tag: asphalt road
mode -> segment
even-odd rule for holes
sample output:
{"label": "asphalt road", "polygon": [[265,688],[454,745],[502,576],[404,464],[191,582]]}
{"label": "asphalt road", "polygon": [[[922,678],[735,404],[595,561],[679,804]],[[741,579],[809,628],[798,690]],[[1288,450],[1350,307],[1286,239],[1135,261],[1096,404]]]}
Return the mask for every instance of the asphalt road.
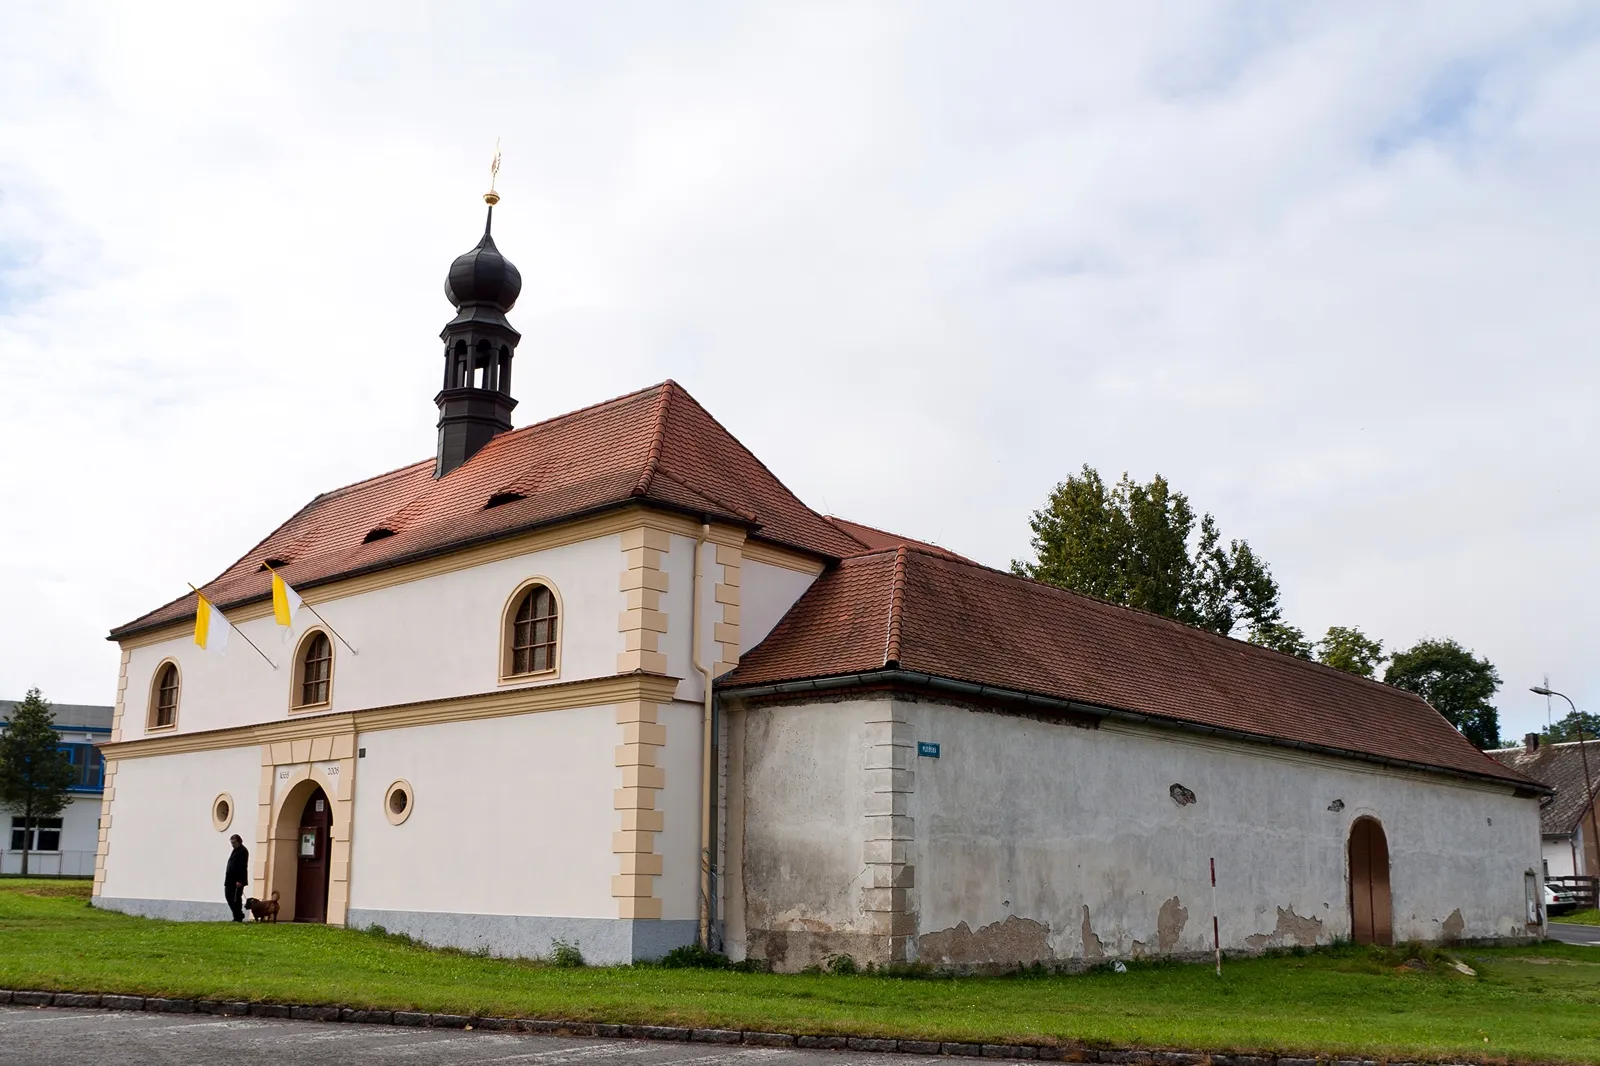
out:
{"label": "asphalt road", "polygon": [[950,1066],[951,1059],[905,1055],[746,1047],[677,1042],[594,1039],[358,1024],[46,1008],[0,1007],[0,1066],[50,1066],[91,1063],[101,1066],[259,1066],[387,1066],[391,1064],[457,1066],[588,1063],[598,1066],[925,1066]]}
{"label": "asphalt road", "polygon": [[1548,937],[1570,944],[1600,946],[1600,926],[1561,923],[1555,920],[1547,922]]}

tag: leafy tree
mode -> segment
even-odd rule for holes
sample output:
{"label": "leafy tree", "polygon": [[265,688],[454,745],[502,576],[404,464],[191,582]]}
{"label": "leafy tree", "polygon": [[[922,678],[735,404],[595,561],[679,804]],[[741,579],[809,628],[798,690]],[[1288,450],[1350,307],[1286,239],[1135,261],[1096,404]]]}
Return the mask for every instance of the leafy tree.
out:
{"label": "leafy tree", "polygon": [[1321,663],[1367,678],[1374,677],[1377,666],[1387,658],[1382,649],[1382,642],[1368,637],[1357,627],[1330,626],[1325,635],[1317,645],[1317,658]]}
{"label": "leafy tree", "polygon": [[[52,724],[51,704],[43,698],[38,688],[28,690],[24,700],[14,705],[8,727],[0,736],[0,802],[22,816],[25,830],[34,827],[38,820],[57,817],[69,801],[67,790],[73,779],[72,765]],[[27,876],[31,833],[25,832],[20,873]]]}
{"label": "leafy tree", "polygon": [[1554,743],[1578,741],[1580,727],[1583,741],[1592,741],[1600,739],[1600,714],[1579,711],[1569,713],[1549,727],[1545,732],[1548,741]]}
{"label": "leafy tree", "polygon": [[1147,610],[1228,636],[1241,623],[1248,625],[1253,641],[1303,655],[1304,635],[1282,623],[1278,586],[1266,564],[1242,540],[1230,540],[1225,547],[1212,515],[1201,516],[1193,550],[1190,546],[1197,518],[1185,494],[1174,490],[1160,474],[1144,485],[1124,474],[1118,484],[1108,487],[1097,471],[1085,464],[1080,473],[1055,486],[1046,504],[1031,517],[1035,562],[1013,561],[1012,572],[1130,607]]}
{"label": "leafy tree", "polygon": [[1303,631],[1292,625],[1279,621],[1274,621],[1253,629],[1250,638],[1252,642],[1278,651],[1305,659],[1312,659],[1313,646],[1307,639]]}
{"label": "leafy tree", "polygon": [[1490,700],[1501,684],[1496,668],[1485,658],[1480,658],[1451,639],[1423,639],[1411,648],[1394,653],[1384,676],[1385,683],[1419,694],[1480,749],[1499,747],[1498,713]]}

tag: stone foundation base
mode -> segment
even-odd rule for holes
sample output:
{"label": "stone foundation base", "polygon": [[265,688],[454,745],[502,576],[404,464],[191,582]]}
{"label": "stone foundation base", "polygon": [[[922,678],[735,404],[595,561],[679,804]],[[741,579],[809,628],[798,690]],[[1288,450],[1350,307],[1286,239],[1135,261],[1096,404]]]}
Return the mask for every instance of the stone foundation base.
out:
{"label": "stone foundation base", "polygon": [[233,913],[222,898],[215,901],[93,897],[92,903],[95,908],[138,916],[177,921],[230,921]]}
{"label": "stone foundation base", "polygon": [[660,958],[672,949],[696,941],[698,928],[695,920],[644,920],[423,912],[351,908],[348,919],[351,929],[362,929],[379,926],[392,933],[402,933],[431,946],[486,952],[492,956],[526,958],[549,957],[556,939],[577,947],[588,964],[613,965]]}

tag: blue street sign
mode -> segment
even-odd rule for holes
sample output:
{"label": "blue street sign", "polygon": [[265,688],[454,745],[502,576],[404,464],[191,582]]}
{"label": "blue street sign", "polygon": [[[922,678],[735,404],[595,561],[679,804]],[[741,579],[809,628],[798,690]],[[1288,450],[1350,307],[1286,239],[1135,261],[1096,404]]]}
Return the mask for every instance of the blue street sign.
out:
{"label": "blue street sign", "polygon": [[918,742],[917,749],[918,755],[922,757],[928,757],[936,759],[940,757],[940,746],[938,743],[922,742]]}

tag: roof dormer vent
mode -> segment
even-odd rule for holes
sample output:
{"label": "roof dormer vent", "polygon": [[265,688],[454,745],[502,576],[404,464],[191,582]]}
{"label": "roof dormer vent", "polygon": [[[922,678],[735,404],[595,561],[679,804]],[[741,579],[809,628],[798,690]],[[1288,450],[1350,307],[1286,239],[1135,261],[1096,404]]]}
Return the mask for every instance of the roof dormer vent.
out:
{"label": "roof dormer vent", "polygon": [[492,494],[484,506],[485,510],[521,500],[526,498],[524,494],[514,491],[503,491]]}
{"label": "roof dormer vent", "polygon": [[380,526],[369,531],[364,538],[363,543],[371,543],[395,535],[396,530]]}

